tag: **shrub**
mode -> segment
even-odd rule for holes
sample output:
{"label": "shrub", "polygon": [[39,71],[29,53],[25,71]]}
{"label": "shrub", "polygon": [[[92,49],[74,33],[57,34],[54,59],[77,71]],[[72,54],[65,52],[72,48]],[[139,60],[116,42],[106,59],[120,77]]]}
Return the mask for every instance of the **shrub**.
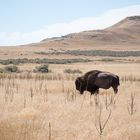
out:
{"label": "shrub", "polygon": [[7,66],[3,69],[7,72],[19,72],[19,68],[17,66],[13,65],[9,66]]}
{"label": "shrub", "polygon": [[73,74],[77,73],[81,73],[83,72],[78,69],[73,70],[71,69],[65,69],[64,72],[65,73]]}
{"label": "shrub", "polygon": [[98,60],[99,61],[110,62],[115,60],[117,59],[107,58],[103,58]]}
{"label": "shrub", "polygon": [[1,67],[0,69],[0,73],[3,73],[4,71]]}
{"label": "shrub", "polygon": [[48,67],[48,65],[43,65],[35,67],[36,68],[32,71],[35,72],[48,73],[49,72]]}

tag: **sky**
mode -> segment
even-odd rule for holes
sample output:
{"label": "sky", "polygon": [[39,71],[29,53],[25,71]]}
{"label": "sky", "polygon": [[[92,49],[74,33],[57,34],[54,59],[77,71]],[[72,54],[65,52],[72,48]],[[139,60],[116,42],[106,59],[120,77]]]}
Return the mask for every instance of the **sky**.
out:
{"label": "sky", "polygon": [[19,45],[31,43],[38,42],[46,38],[54,37],[58,37],[64,35],[75,32],[81,32],[79,31],[98,29],[103,29],[112,25],[116,23],[124,18],[128,16],[140,15],[140,0],[0,0],[0,46],[13,45]]}

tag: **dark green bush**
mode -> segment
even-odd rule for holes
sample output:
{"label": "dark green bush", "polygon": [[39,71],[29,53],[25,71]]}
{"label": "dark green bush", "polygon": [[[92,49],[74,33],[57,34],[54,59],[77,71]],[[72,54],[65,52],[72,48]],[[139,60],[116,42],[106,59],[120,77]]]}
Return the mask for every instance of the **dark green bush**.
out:
{"label": "dark green bush", "polygon": [[35,67],[36,68],[32,71],[35,72],[48,73],[49,72],[48,67],[48,65],[43,65]]}
{"label": "dark green bush", "polygon": [[19,72],[19,68],[18,67],[14,65],[9,65],[11,66],[7,66],[3,69],[7,72]]}
{"label": "dark green bush", "polygon": [[4,71],[4,69],[0,68],[0,73],[3,73]]}
{"label": "dark green bush", "polygon": [[75,70],[69,69],[65,69],[64,72],[65,73],[73,74],[77,73],[81,73],[83,72],[78,69],[73,69]]}

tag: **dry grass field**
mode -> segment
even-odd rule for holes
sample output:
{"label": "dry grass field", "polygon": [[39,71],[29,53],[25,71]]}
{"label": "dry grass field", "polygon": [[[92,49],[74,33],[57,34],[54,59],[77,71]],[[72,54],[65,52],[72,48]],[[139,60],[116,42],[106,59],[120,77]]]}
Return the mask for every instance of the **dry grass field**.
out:
{"label": "dry grass field", "polygon": [[[95,63],[91,62],[89,63],[83,63],[58,65],[54,64],[48,66],[52,69],[52,73],[45,74],[24,72],[20,73],[4,73],[0,74],[0,140],[94,140],[100,140],[98,139],[107,140],[140,140],[140,65],[137,63]],[[98,69],[112,72],[120,76],[120,85],[118,94],[115,97],[112,89],[106,90],[100,90],[100,94],[96,97],[92,96],[91,98],[88,92],[81,96],[75,89],[74,81],[77,76],[82,74],[67,74],[62,71],[69,68],[72,69],[80,69],[84,73],[93,69]],[[22,64],[19,69],[28,69],[30,70],[35,66],[30,64]]]}

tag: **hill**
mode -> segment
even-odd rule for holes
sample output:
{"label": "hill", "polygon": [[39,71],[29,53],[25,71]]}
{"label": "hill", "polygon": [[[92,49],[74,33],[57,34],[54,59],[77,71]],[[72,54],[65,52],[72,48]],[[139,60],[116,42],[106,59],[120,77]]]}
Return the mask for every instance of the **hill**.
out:
{"label": "hill", "polygon": [[110,27],[103,30],[94,30],[86,31],[78,33],[74,33],[64,36],[56,38],[46,39],[43,40],[43,42],[54,41],[65,41],[72,42],[70,41],[79,42],[79,40],[85,41],[85,44],[87,41],[87,45],[90,42],[92,42],[94,46],[94,43],[103,44],[103,43],[108,44],[140,44],[140,16],[134,16],[132,17],[128,17],[116,24]]}
{"label": "hill", "polygon": [[[55,58],[59,59],[66,58],[80,58],[76,55],[79,54],[78,50],[83,51],[89,51],[87,52],[81,52],[79,53],[85,54],[88,59],[89,57],[88,55],[91,49],[92,51],[96,50],[117,51],[140,51],[140,16],[131,16],[133,17],[128,17],[116,24],[103,30],[93,30],[85,31],[77,33],[73,33],[60,37],[47,38],[37,43],[34,43],[26,45],[19,46],[5,47],[0,47],[0,59],[23,58],[31,58],[29,59],[38,58]],[[96,55],[100,54],[100,52],[94,52],[92,53],[94,54],[96,53]],[[135,55],[138,52],[134,52]],[[79,56],[82,58],[83,58],[83,56]],[[110,52],[107,52],[107,54],[110,53]],[[72,49],[72,52],[68,52],[71,51]],[[125,52],[128,53],[130,52]]]}

